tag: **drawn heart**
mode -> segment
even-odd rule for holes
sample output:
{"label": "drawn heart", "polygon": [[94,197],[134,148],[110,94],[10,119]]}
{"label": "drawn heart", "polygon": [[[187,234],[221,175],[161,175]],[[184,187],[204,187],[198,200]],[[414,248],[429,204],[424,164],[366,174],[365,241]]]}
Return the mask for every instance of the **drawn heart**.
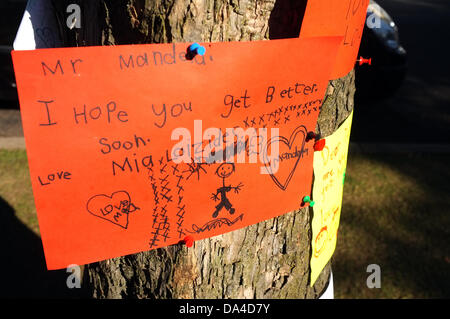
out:
{"label": "drawn heart", "polygon": [[265,166],[270,176],[275,183],[280,189],[284,190],[288,187],[289,183],[293,176],[304,151],[305,140],[307,135],[306,127],[302,125],[296,128],[291,135],[289,139],[285,137],[281,136],[277,136],[273,137],[268,141],[266,146],[264,150],[264,156],[266,163],[271,163],[267,153],[270,146],[275,143],[284,144],[288,147],[290,151],[295,150],[294,154],[290,153],[278,154],[277,158],[271,158],[274,160],[278,161],[278,165],[286,165],[290,163],[292,165],[288,171],[287,177],[282,182],[275,174],[277,173],[272,170],[272,165],[267,165]]}
{"label": "drawn heart", "polygon": [[129,213],[137,209],[131,202],[129,194],[125,191],[116,191],[110,196],[102,194],[96,195],[90,198],[87,203],[87,208],[88,212],[95,216],[108,221],[121,227],[127,229],[128,223]]}

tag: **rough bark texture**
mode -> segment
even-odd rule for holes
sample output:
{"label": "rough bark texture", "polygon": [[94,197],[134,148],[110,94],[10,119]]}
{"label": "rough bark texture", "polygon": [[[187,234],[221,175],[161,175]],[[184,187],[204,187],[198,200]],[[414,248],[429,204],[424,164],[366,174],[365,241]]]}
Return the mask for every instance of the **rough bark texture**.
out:
{"label": "rough bark texture", "polygon": [[[326,266],[313,287],[309,287],[309,263],[311,251],[311,228],[312,210],[305,208],[227,234],[195,242],[192,248],[177,245],[91,264],[86,266],[84,282],[93,297],[98,298],[317,298],[327,286],[331,265]],[[139,43],[245,41],[293,37],[298,36],[306,1],[284,0],[259,1],[255,0],[95,0],[75,0],[83,9],[82,28],[71,30],[60,28],[66,45],[109,45]],[[332,134],[347,117],[353,108],[354,76],[352,71],[347,77],[330,82],[315,132],[324,137]],[[54,1],[59,21],[64,21],[66,1]]]}

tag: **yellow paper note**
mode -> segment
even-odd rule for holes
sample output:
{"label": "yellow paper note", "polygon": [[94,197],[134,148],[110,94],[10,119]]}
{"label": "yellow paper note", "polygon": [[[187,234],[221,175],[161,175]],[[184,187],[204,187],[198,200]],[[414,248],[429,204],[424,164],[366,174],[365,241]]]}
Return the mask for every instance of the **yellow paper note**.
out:
{"label": "yellow paper note", "polygon": [[353,112],[350,115],[334,134],[325,138],[326,142],[324,149],[314,153],[314,183],[313,187],[312,198],[315,203],[313,210],[314,213],[312,223],[312,253],[310,265],[311,267],[311,278],[310,285],[312,286],[322,270],[328,262],[333,254],[336,246],[337,234],[339,224],[343,193],[343,188],[349,143],[350,134]]}

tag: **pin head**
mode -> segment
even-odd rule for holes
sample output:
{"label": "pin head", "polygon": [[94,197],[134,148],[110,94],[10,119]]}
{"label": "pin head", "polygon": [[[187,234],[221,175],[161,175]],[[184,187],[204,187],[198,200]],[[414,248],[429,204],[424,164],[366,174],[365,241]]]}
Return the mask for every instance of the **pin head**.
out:
{"label": "pin head", "polygon": [[324,139],[322,139],[318,141],[314,144],[314,151],[322,151],[324,149],[326,142],[326,140]]}
{"label": "pin head", "polygon": [[191,51],[195,51],[200,45],[197,43],[193,43],[189,46],[188,50]]}
{"label": "pin head", "polygon": [[371,58],[366,59],[362,57],[361,57],[356,61],[359,62],[360,67],[361,65],[366,64],[371,65]]}
{"label": "pin head", "polygon": [[189,52],[200,55],[204,55],[206,51],[205,47],[202,46],[197,43],[194,43],[190,45],[188,49]]}
{"label": "pin head", "polygon": [[308,132],[308,133],[306,137],[306,141],[308,141],[316,138],[316,136],[315,132],[312,131]]}
{"label": "pin head", "polygon": [[192,247],[194,242],[194,240],[192,236],[186,236],[183,241],[184,241],[185,245],[188,247]]}
{"label": "pin head", "polygon": [[201,46],[199,46],[196,51],[197,53],[198,54],[202,56],[204,55],[206,51],[205,47]]}
{"label": "pin head", "polygon": [[305,203],[309,203],[309,206],[313,207],[315,203],[314,200],[313,202],[309,196],[304,196],[303,199],[303,204]]}

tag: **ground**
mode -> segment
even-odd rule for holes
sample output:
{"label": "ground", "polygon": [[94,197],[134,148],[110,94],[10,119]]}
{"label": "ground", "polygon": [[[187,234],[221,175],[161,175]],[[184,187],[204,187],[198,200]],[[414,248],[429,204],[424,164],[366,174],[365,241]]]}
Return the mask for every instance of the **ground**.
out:
{"label": "ground", "polygon": [[[349,154],[337,248],[332,261],[336,298],[448,298],[450,294],[450,251],[448,247],[450,216],[450,186],[448,182],[450,175],[448,167],[450,155],[409,153],[391,155],[387,154]],[[366,271],[369,264],[378,264],[381,269],[381,288],[368,289],[365,281],[369,275]]]}

